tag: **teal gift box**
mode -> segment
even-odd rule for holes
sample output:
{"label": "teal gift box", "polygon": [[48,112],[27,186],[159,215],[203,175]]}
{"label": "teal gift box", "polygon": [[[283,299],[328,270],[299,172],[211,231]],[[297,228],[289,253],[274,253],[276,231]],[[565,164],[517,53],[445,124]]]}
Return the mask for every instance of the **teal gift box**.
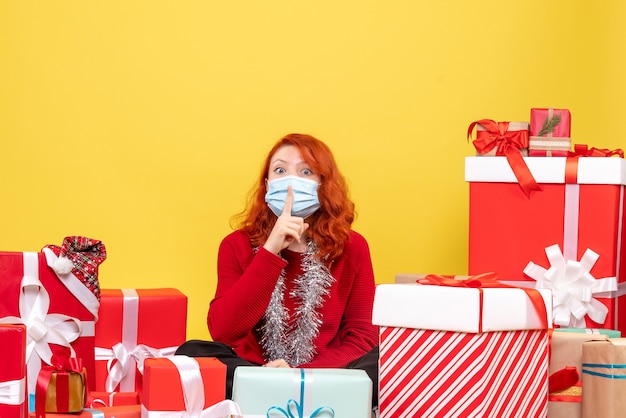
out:
{"label": "teal gift box", "polygon": [[240,366],[235,369],[233,385],[233,401],[237,403],[245,417],[262,417],[329,418],[334,417],[371,418],[372,381],[364,370],[327,368],[273,368],[249,366]]}

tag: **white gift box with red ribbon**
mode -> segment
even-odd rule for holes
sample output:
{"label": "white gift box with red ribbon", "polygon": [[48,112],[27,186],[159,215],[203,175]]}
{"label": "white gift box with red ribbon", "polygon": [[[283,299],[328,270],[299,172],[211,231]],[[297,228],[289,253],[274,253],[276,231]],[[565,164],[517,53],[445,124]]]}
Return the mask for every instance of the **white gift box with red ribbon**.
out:
{"label": "white gift box with red ribbon", "polygon": [[[548,348],[548,329],[551,325],[550,316],[541,318],[526,292],[517,288],[467,288],[414,284],[384,284],[377,286],[374,304],[373,323],[380,326],[379,410],[381,418],[403,416],[485,416],[544,416],[547,410]],[[549,290],[538,290],[547,312],[551,310],[551,295]]]}

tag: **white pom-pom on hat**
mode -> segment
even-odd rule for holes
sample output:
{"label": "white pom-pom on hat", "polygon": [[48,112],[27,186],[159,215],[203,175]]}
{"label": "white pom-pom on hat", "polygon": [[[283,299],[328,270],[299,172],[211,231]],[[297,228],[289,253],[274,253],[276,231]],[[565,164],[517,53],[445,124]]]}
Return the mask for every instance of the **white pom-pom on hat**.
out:
{"label": "white pom-pom on hat", "polygon": [[52,267],[54,271],[58,274],[69,274],[72,270],[74,267],[74,265],[72,261],[66,257],[62,256],[60,256],[55,262],[53,266]]}

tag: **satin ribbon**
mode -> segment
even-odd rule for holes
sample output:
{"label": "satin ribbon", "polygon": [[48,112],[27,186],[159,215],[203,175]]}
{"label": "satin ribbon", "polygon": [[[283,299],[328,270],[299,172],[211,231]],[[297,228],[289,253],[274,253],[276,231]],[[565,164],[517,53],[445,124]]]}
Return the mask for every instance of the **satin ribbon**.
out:
{"label": "satin ribbon", "polygon": [[[69,380],[66,378],[62,378],[63,375],[67,376],[72,373],[78,374],[82,376],[83,385],[87,385],[86,380],[85,371],[82,365],[82,360],[74,357],[69,358],[67,357],[54,355],[52,359],[52,365],[42,367],[37,378],[35,397],[35,406],[36,418],[45,418],[46,412],[45,408],[47,392],[52,375],[57,372],[56,399],[57,405],[57,412],[76,412],[74,411],[69,411],[69,401],[68,384]],[[83,386],[83,394],[82,405],[87,405],[87,389]]]}
{"label": "satin ribbon", "polygon": [[609,157],[617,155],[621,158],[624,158],[624,154],[623,150],[618,148],[614,150],[604,149],[594,148],[596,147],[589,148],[587,144],[576,144],[574,147],[574,152],[570,151],[569,156],[596,157]]}
{"label": "satin ribbon", "polygon": [[24,324],[27,328],[27,344],[26,351],[28,392],[34,393],[38,374],[41,368],[41,361],[51,365],[53,352],[48,344],[54,344],[68,348],[72,356],[76,355],[71,343],[81,336],[83,325],[78,319],[62,314],[48,314],[50,302],[49,295],[39,278],[38,253],[23,252],[24,276],[20,286],[19,309],[20,317],[8,316],[0,319],[0,323],[17,323]]}
{"label": "satin ribbon", "polygon": [[452,276],[430,274],[419,280],[417,282],[421,284],[453,287],[476,288],[479,290],[479,317],[478,332],[482,333],[483,311],[483,288],[500,288],[519,289],[525,292],[532,304],[541,322],[542,328],[548,329],[548,316],[546,307],[543,298],[538,290],[530,288],[517,287],[505,284],[497,280],[497,274],[492,272],[471,276],[461,280],[456,279]]}
{"label": "satin ribbon", "polygon": [[19,405],[25,402],[25,392],[26,378],[21,378],[23,379],[0,382],[0,404],[11,405]]}
{"label": "satin ribbon", "polygon": [[95,360],[107,360],[107,376],[104,389],[108,392],[113,392],[119,384],[119,391],[130,392],[135,390],[135,368],[143,375],[143,364],[146,358],[164,357],[172,356],[178,347],[155,348],[142,344],[137,344],[138,334],[138,323],[139,297],[135,289],[122,289],[123,297],[122,340],[111,348],[95,347]]}
{"label": "satin ribbon", "polygon": [[[624,374],[626,368],[626,364],[608,364],[586,363],[582,363],[583,370],[583,374],[587,374],[604,378],[615,379],[626,379],[626,374]],[[615,371],[615,373],[607,373],[595,371],[590,369],[608,369],[608,371]]]}
{"label": "satin ribbon", "polygon": [[[293,399],[288,399],[286,407],[272,406],[266,411],[266,417],[270,418],[274,411],[287,418],[305,418],[305,395],[307,392],[307,387],[312,387],[313,383],[313,370],[307,370],[301,368],[294,370],[294,383],[299,394],[299,403]],[[313,411],[309,416],[310,418],[314,418],[323,413],[327,413],[331,417],[336,416],[334,411],[331,407],[325,406],[320,406]]]}
{"label": "satin ribbon", "polygon": [[611,277],[596,279],[590,272],[600,255],[590,249],[586,250],[579,262],[565,257],[557,244],[547,247],[545,251],[551,267],[547,269],[531,262],[524,268],[524,273],[536,281],[536,289],[551,289],[553,296],[553,307],[554,323],[558,325],[579,328],[586,328],[585,318],[586,314],[596,323],[604,323],[609,309],[603,304],[592,297],[598,293],[617,291],[617,277]]}
{"label": "satin ribbon", "polygon": [[230,415],[241,416],[241,412],[237,404],[233,401],[227,400],[218,403],[205,409],[204,384],[199,365],[195,359],[191,357],[179,355],[175,355],[168,358],[178,370],[184,399],[184,411],[151,411],[142,406],[142,417],[147,418],[161,417],[176,418],[222,418]]}
{"label": "satin ribbon", "polygon": [[528,198],[532,191],[542,191],[541,186],[537,183],[522,156],[519,149],[528,148],[528,130],[508,131],[509,126],[509,122],[498,122],[488,119],[484,119],[471,123],[468,129],[468,141],[471,139],[474,128],[477,125],[484,127],[486,131],[477,131],[477,138],[472,142],[479,154],[486,154],[495,148],[497,156],[505,156],[520,186]]}

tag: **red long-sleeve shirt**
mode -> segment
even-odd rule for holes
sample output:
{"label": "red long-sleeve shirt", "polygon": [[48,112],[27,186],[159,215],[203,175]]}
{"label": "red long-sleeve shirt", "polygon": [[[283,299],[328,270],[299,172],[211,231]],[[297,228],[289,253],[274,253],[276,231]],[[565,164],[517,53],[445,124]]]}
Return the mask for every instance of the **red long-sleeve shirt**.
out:
{"label": "red long-sleeve shirt", "polygon": [[[260,247],[255,253],[246,235],[240,231],[235,231],[224,238],[220,246],[218,256],[218,283],[214,299],[210,303],[207,324],[213,340],[225,343],[233,347],[239,356],[249,361],[260,364],[266,363],[259,343],[261,335],[257,332],[270,302],[272,293],[282,270],[286,269],[286,293],[293,288],[293,281],[300,272],[300,254],[283,249],[282,258]],[[378,342],[378,328],[371,323],[375,285],[372,264],[368,245],[364,237],[353,231],[343,253],[331,266],[331,274],[335,278],[320,310],[322,323],[318,336],[312,341],[316,348],[316,353],[312,361],[298,367],[343,367],[372,349]],[[292,312],[293,302],[285,295],[285,306]]]}

